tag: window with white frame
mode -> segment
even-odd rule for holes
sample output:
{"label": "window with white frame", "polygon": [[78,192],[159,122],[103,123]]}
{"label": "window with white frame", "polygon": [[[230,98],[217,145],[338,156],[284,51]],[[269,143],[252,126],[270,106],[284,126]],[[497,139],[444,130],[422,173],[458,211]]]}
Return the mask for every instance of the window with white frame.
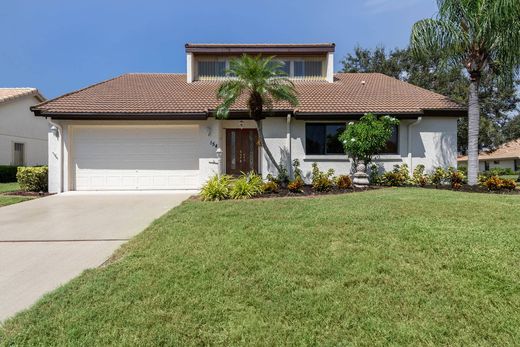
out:
{"label": "window with white frame", "polygon": [[13,145],[13,165],[16,166],[23,166],[25,163],[25,148],[24,143],[16,143],[16,141]]}

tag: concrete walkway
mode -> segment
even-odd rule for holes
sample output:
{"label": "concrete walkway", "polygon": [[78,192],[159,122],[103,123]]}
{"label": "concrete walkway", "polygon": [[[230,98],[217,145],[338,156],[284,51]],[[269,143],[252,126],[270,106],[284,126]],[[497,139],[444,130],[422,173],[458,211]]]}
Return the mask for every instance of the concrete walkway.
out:
{"label": "concrete walkway", "polygon": [[0,208],[0,322],[33,304],[45,293],[54,289],[80,274],[83,270],[102,265],[119,246],[144,229],[155,219],[196,192],[102,192],[88,193],[72,192],[24,202]]}

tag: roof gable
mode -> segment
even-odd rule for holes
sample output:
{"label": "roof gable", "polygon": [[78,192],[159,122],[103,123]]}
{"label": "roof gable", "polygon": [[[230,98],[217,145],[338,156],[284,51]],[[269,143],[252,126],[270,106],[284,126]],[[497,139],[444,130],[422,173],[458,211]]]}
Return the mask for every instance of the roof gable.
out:
{"label": "roof gable", "polygon": [[46,100],[39,92],[36,88],[0,88],[0,104],[2,103],[11,101],[24,96],[28,96],[33,95],[41,102]]}

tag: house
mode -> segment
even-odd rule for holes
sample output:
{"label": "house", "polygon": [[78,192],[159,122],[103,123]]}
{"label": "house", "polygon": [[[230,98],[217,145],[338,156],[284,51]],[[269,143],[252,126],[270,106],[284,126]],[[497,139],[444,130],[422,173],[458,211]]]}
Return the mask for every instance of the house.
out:
{"label": "house", "polygon": [[265,176],[276,171],[259,144],[254,122],[249,118],[244,97],[232,109],[228,120],[216,120],[213,113],[219,103],[215,96],[217,89],[231,60],[243,54],[274,56],[284,64],[284,71],[294,80],[301,104],[295,109],[284,103],[274,104],[263,123],[267,144],[277,159],[288,167],[293,159],[299,159],[304,175],[309,176],[313,162],[317,162],[323,171],[333,167],[337,174],[350,172],[351,162],[345,155],[337,137],[348,122],[358,119],[367,112],[398,117],[401,122],[394,132],[385,152],[378,159],[389,170],[395,164],[407,163],[411,167],[423,163],[429,170],[436,166],[456,166],[457,118],[466,115],[466,109],[443,96],[378,73],[333,73],[335,44],[185,44],[187,73],[154,73],[126,74],[44,102],[32,108],[37,117],[47,117],[53,126],[49,134],[49,188],[51,192],[82,190],[197,189],[216,171],[232,174],[254,170]]}
{"label": "house", "polygon": [[[516,139],[501,145],[495,150],[491,151],[487,151],[480,153],[478,158],[479,162],[479,171],[489,171],[490,169],[497,168],[510,169],[515,172],[520,172],[520,139]],[[460,166],[467,166],[468,156],[462,156],[457,159]]]}
{"label": "house", "polygon": [[30,110],[30,107],[42,102],[46,99],[34,88],[0,88],[0,165],[27,166],[43,165],[47,164],[47,136],[49,128],[47,120],[40,118],[35,118]]}

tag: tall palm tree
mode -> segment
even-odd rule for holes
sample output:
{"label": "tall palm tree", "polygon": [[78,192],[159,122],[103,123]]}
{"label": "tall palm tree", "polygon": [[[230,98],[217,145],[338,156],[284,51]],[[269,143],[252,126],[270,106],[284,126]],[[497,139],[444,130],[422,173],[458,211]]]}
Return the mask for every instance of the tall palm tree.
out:
{"label": "tall palm tree", "polygon": [[296,91],[293,82],[288,79],[281,68],[283,64],[272,57],[267,57],[243,55],[242,57],[231,61],[227,74],[232,77],[221,84],[217,92],[217,98],[222,101],[216,110],[216,117],[221,119],[228,117],[230,108],[234,105],[241,95],[247,95],[247,104],[250,116],[256,123],[259,138],[264,149],[271,162],[280,173],[281,169],[277,163],[267,145],[263,134],[262,121],[264,117],[264,109],[270,109],[275,101],[286,101],[295,108],[298,104],[298,100]]}
{"label": "tall palm tree", "polygon": [[419,56],[426,56],[437,53],[441,54],[441,61],[447,65],[456,65],[466,69],[469,80],[468,105],[468,184],[473,185],[477,184],[478,166],[478,144],[480,115],[479,94],[479,83],[484,74],[497,78],[502,82],[511,83],[518,71],[520,64],[520,0],[437,0],[439,12],[436,18],[422,20],[414,24],[411,36],[411,45],[413,52]]}

